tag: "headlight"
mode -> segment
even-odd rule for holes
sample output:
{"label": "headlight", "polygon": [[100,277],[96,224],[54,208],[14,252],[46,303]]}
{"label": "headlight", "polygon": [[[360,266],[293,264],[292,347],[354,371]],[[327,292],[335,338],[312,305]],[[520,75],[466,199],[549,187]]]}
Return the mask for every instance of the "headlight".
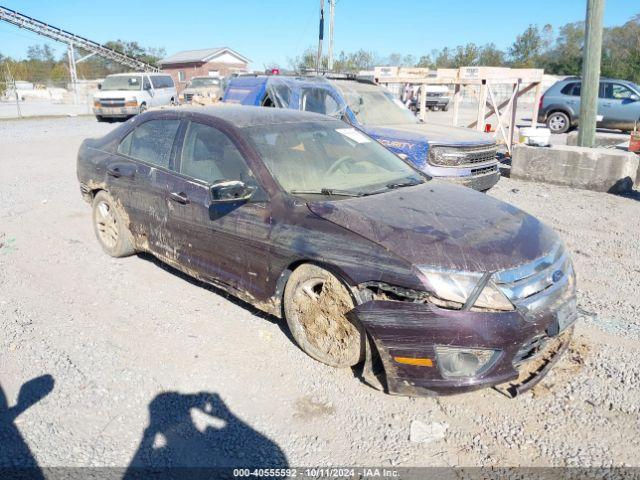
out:
{"label": "headlight", "polygon": [[136,98],[127,98],[125,101],[125,107],[134,107],[138,106],[138,102]]}
{"label": "headlight", "polygon": [[[419,269],[425,276],[429,283],[428,287],[430,287],[435,295],[441,299],[458,303],[462,306],[467,303],[467,301],[474,291],[483,277],[482,273],[452,271],[444,270],[431,270],[424,268]],[[514,310],[514,306],[501,290],[499,290],[490,279],[479,294],[472,306],[490,309],[509,311]]]}

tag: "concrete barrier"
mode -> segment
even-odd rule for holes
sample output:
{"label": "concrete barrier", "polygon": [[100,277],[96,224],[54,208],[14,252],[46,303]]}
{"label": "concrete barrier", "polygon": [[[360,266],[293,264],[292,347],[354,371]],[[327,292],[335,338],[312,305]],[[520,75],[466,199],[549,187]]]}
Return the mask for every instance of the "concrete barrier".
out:
{"label": "concrete barrier", "polygon": [[597,191],[617,193],[627,192],[635,186],[640,185],[640,178],[639,157],[633,153],[612,149],[601,149],[570,146],[534,147],[523,145],[515,145],[512,158],[511,177],[531,181],[537,181]]}
{"label": "concrete barrier", "polygon": [[[629,141],[629,134],[604,132],[596,132],[595,137],[595,147],[601,147],[626,146],[628,149]],[[579,131],[575,130],[567,133],[566,144],[570,146],[577,146],[578,132]]]}

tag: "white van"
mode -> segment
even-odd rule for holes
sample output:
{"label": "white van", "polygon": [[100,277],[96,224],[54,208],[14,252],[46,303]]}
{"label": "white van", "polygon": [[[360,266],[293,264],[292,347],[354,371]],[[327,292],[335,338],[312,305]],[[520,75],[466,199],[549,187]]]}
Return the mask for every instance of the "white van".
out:
{"label": "white van", "polygon": [[165,105],[176,104],[178,96],[172,77],[168,74],[139,72],[141,73],[127,73],[108,75],[99,86],[100,91],[93,96],[93,111],[98,121],[108,118],[126,118],[143,112],[150,107]]}

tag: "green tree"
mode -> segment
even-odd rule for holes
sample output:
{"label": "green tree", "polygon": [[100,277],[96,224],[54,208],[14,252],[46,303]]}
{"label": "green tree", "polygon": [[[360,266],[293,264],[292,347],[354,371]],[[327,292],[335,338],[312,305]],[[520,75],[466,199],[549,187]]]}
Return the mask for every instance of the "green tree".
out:
{"label": "green tree", "polygon": [[502,66],[506,63],[505,60],[505,53],[501,50],[497,48],[495,44],[491,43],[485,45],[481,48],[478,61],[478,65],[483,66],[493,66],[497,67]]}
{"label": "green tree", "polygon": [[603,44],[602,75],[625,79],[640,83],[640,14],[637,14],[623,25],[606,29],[604,33]]}
{"label": "green tree", "polygon": [[300,73],[310,70],[315,69],[317,53],[312,47],[308,47],[303,53],[292,58],[289,58],[288,61],[290,68],[294,71]]}
{"label": "green tree", "polygon": [[582,53],[585,31],[584,22],[574,22],[566,24],[559,29],[559,33],[552,48],[546,51],[541,57],[540,66],[550,73],[554,74],[569,75],[578,75],[581,73]]}
{"label": "green tree", "polygon": [[540,29],[535,25],[529,25],[522,34],[517,36],[516,39],[509,49],[509,54],[512,66],[519,68],[533,68],[538,64],[545,42]]}
{"label": "green tree", "polygon": [[434,64],[432,60],[430,55],[421,55],[416,65],[416,67],[433,69],[434,68]]}
{"label": "green tree", "polygon": [[457,68],[467,66],[473,66],[478,65],[479,58],[481,52],[479,47],[473,43],[469,43],[463,46],[457,46],[454,53],[452,61],[454,67]]}

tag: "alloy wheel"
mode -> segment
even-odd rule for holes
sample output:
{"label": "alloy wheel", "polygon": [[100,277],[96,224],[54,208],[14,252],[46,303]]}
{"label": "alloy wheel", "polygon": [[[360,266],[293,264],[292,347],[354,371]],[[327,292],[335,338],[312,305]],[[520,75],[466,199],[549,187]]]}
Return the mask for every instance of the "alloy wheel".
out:
{"label": "alloy wheel", "polygon": [[96,220],[97,230],[101,241],[109,248],[114,248],[118,241],[118,230],[117,221],[110,205],[105,202],[100,202],[97,207],[97,212],[98,214]]}

